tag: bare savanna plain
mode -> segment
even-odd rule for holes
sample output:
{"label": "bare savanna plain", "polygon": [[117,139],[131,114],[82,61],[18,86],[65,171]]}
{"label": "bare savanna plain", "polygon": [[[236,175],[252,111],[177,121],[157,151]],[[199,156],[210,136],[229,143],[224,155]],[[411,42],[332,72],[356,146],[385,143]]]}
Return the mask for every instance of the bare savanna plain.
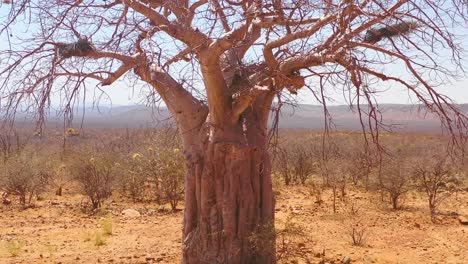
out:
{"label": "bare savanna plain", "polygon": [[[331,193],[325,192],[322,205],[315,203],[306,187],[280,187],[277,194],[276,224],[278,229],[283,230],[292,223],[300,228],[301,233],[295,234],[293,230],[285,234],[285,241],[278,235],[277,250],[283,250],[284,263],[318,263],[324,259],[340,264],[343,258],[349,257],[353,263],[463,263],[468,257],[468,226],[461,225],[455,215],[459,213],[468,213],[468,192],[459,193],[457,199],[451,199],[445,202],[443,220],[436,224],[432,223],[428,214],[425,201],[417,194],[409,194],[404,208],[398,211],[391,210],[380,199],[380,195],[374,195],[354,189],[349,191],[348,204],[354,202],[360,206],[364,216],[363,224],[368,228],[363,246],[353,246],[349,233],[349,217],[345,210],[347,203],[339,203],[338,213],[333,213],[330,199]],[[104,245],[96,245],[96,233],[103,230],[103,216],[87,216],[80,211],[81,196],[64,194],[62,197],[46,196],[43,201],[36,202],[36,207],[23,210],[19,210],[13,206],[1,206],[0,231],[1,242],[0,263],[180,263],[182,212],[157,212],[160,208],[155,205],[145,204],[131,204],[117,200],[106,205],[106,209],[112,217],[112,235],[103,236]],[[121,211],[129,206],[141,212],[141,217],[129,218],[121,215]],[[12,256],[12,249],[7,246],[16,241],[22,244],[17,256]]]}
{"label": "bare savanna plain", "polygon": [[[322,151],[315,152],[321,141],[321,134],[303,131],[292,131],[281,137],[274,162],[281,168],[274,168],[274,185],[276,200],[275,229],[264,232],[275,232],[278,263],[465,263],[468,258],[468,226],[461,223],[462,216],[468,216],[468,191],[463,167],[457,167],[441,185],[436,195],[442,198],[437,205],[437,212],[431,215],[426,191],[418,181],[418,171],[405,166],[419,163],[410,156],[421,156],[423,152],[417,146],[444,140],[432,135],[385,135],[389,152],[395,151],[392,161],[404,156],[407,163],[399,162],[398,166],[409,173],[398,173],[396,178],[381,176],[385,173],[391,174],[384,167],[380,170],[382,175],[377,178],[375,169],[369,169],[368,181],[364,175],[353,177],[359,171],[351,169],[357,162],[344,162],[343,158],[350,159],[360,155],[343,155],[324,161],[320,157]],[[154,181],[143,183],[141,192],[146,194],[136,198],[132,196],[129,186],[123,187],[117,178],[112,185],[112,192],[94,209],[77,178],[64,174],[61,184],[48,184],[46,188],[24,204],[20,204],[17,196],[12,192],[0,207],[0,263],[180,263],[182,246],[181,239],[183,211],[183,202],[178,203],[173,211],[169,199],[162,196],[156,200],[154,192],[142,189],[155,189]],[[144,144],[146,151],[136,146],[120,148],[129,150],[122,156],[129,156],[125,172],[138,171],[135,164],[156,150],[154,145],[148,152],[148,144]],[[358,137],[351,133],[339,133],[329,138],[330,142],[344,142],[354,147]],[[95,142],[96,138],[75,136],[70,140],[75,148],[80,144]],[[395,210],[391,198],[393,183],[402,187]],[[269,234],[252,234],[252,247],[260,247],[258,237]],[[115,130],[113,138],[129,138],[128,131],[119,136]],[[309,158],[303,162],[298,162],[297,153]],[[142,131],[132,135],[138,138],[147,138]],[[339,170],[324,169],[326,162]],[[57,186],[61,187],[62,195],[56,195]],[[62,159],[59,168],[63,168],[66,159]],[[177,153],[179,149],[171,147],[172,153]],[[348,153],[345,148],[338,153]],[[117,166],[124,166],[123,160]],[[297,137],[304,141],[297,142]]]}

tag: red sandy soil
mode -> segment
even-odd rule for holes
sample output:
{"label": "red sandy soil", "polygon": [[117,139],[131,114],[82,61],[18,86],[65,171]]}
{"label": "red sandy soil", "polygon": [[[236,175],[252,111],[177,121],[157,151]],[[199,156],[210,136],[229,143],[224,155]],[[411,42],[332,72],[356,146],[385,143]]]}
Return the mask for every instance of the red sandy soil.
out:
{"label": "red sandy soil", "polygon": [[[459,214],[468,216],[468,192],[461,192],[452,196],[443,204],[439,223],[432,223],[427,209],[425,197],[418,193],[410,193],[406,195],[402,210],[392,211],[386,203],[381,201],[380,194],[355,189],[349,190],[345,201],[337,200],[337,213],[332,212],[332,201],[330,191],[322,194],[324,202],[318,206],[307,187],[277,187],[276,226],[278,232],[277,247],[280,263],[339,263],[348,257],[352,263],[468,263],[468,226],[460,224],[457,218]],[[95,245],[95,232],[102,232],[103,215],[88,215],[81,210],[84,198],[79,195],[64,194],[60,197],[47,194],[43,200],[35,202],[36,207],[23,210],[16,205],[0,205],[0,263],[180,263],[182,218],[182,212],[159,212],[159,206],[149,203],[134,204],[118,198],[107,200],[105,207],[111,216],[113,235],[103,236],[106,244],[99,246]],[[358,208],[359,224],[366,227],[366,238],[363,246],[353,246],[349,232],[352,221],[349,214],[352,203],[354,208]],[[126,218],[121,215],[121,210],[132,207],[140,212],[142,216],[135,218]],[[18,256],[13,257],[11,246],[15,241],[23,245],[17,250]],[[300,232],[291,231],[291,226]]]}

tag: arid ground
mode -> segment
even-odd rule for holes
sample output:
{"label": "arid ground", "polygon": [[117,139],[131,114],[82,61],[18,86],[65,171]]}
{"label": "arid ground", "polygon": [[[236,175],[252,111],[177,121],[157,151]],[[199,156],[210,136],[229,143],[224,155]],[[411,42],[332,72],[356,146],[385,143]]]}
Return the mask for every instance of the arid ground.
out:
{"label": "arid ground", "polygon": [[[349,188],[346,200],[337,202],[337,213],[333,213],[331,202],[331,193],[327,192],[322,193],[323,204],[318,205],[307,187],[276,187],[277,201],[276,212],[277,246],[279,263],[341,263],[351,260],[351,263],[465,263],[468,258],[468,226],[458,222],[458,215],[468,215],[468,191],[463,191],[452,195],[441,207],[440,221],[436,224],[431,222],[424,197],[415,192],[406,194],[402,210],[393,211],[386,202],[381,202],[381,196],[353,188]],[[86,199],[80,195],[65,192],[63,196],[45,195],[42,200],[36,202],[36,207],[22,210],[16,205],[0,205],[0,263],[180,263],[182,211],[170,212],[154,204],[136,204],[128,202],[121,197],[114,197],[105,202],[106,217],[103,213],[91,215],[83,212],[81,208]],[[350,231],[354,224],[366,232],[362,246],[353,246]],[[126,217],[121,214],[122,210],[132,208],[141,213],[140,217]],[[105,228],[112,227],[112,235],[103,234]],[[356,215],[350,215],[353,207]]]}

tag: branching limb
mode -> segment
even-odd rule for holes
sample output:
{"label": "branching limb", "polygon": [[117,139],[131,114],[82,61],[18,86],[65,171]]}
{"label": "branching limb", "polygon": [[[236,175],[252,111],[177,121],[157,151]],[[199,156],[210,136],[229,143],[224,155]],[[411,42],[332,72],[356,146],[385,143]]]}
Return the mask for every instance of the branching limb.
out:
{"label": "branching limb", "polygon": [[259,86],[257,85],[253,87],[242,91],[238,94],[234,96],[234,101],[232,106],[232,110],[230,116],[231,122],[234,123],[238,122],[239,119],[242,114],[248,107],[252,105],[256,98],[262,94],[265,94],[271,91],[270,87],[264,86]]}
{"label": "branching limb", "polygon": [[218,16],[221,21],[223,27],[226,32],[230,32],[231,30],[231,28],[228,21],[226,16],[218,0],[211,0],[210,2],[213,6]]}
{"label": "branching limb", "polygon": [[144,15],[150,19],[154,24],[169,35],[183,42],[190,47],[195,48],[203,44],[209,40],[203,33],[192,28],[176,22],[172,22],[168,20],[165,16],[155,11],[151,8],[143,4],[136,1],[128,0],[124,0],[123,3],[138,12]]}
{"label": "branching limb", "polygon": [[141,66],[136,69],[136,73],[145,81],[153,86],[164,101],[176,120],[177,124],[181,131],[181,134],[185,142],[194,142],[199,139],[193,135],[197,133],[201,126],[205,121],[208,114],[208,107],[199,100],[197,99],[179,83],[160,67],[153,64]]}
{"label": "branching limb", "polygon": [[316,23],[309,28],[304,30],[299,31],[289,35],[270,41],[266,43],[263,51],[265,60],[267,63],[270,69],[276,69],[279,63],[276,59],[273,54],[273,49],[277,48],[281,46],[302,38],[309,37],[321,29],[325,25],[331,22],[336,19],[338,14],[333,14],[328,16],[320,18]]}

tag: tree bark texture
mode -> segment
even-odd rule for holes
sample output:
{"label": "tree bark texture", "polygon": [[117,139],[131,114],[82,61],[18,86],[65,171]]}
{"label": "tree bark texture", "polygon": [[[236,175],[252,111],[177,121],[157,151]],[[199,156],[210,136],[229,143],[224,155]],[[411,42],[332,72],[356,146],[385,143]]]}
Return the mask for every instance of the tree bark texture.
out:
{"label": "tree bark texture", "polygon": [[[208,106],[193,97],[178,83],[158,67],[150,66],[136,69],[137,74],[153,86],[163,98],[174,117],[181,136],[186,162],[184,226],[183,235],[183,263],[188,264],[220,263],[233,264],[263,263],[268,264],[275,263],[274,210],[274,199],[271,180],[271,164],[267,149],[267,125],[269,112],[275,91],[261,88],[236,99],[238,103],[229,95],[213,93],[208,99]],[[223,79],[221,83],[217,78],[224,78],[215,62],[212,70],[208,66],[205,75],[205,84],[211,87],[226,86]],[[253,91],[251,86],[237,87],[237,91]],[[224,100],[216,100],[219,96]]]}
{"label": "tree bark texture", "polygon": [[[266,230],[274,227],[274,199],[271,180],[271,165],[266,146],[266,129],[256,117],[256,113],[250,111],[243,123],[233,126],[228,125],[221,129],[207,128],[200,131],[200,140],[198,146],[186,152],[187,156],[187,163],[184,223],[183,238],[183,263],[189,264],[196,263],[269,263],[275,263],[275,239],[273,230]],[[239,140],[231,140],[233,135],[244,135]],[[261,240],[256,241],[259,236]]]}

